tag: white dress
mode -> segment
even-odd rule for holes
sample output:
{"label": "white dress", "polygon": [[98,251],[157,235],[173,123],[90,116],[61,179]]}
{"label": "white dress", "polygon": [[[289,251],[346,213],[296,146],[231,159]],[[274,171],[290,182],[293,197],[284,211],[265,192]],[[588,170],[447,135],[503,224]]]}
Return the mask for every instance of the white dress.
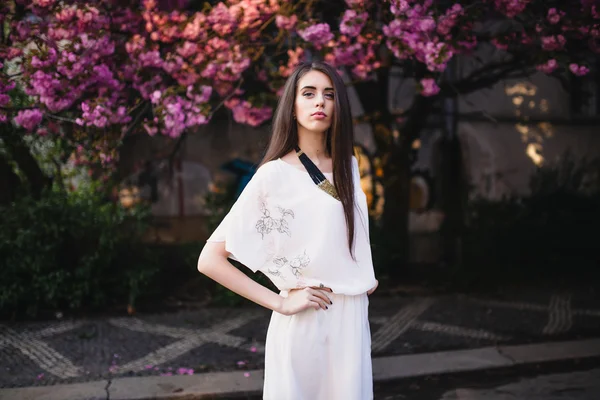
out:
{"label": "white dress", "polygon": [[[373,399],[371,357],[371,341],[368,317],[368,299],[366,292],[375,285],[368,231],[368,214],[366,198],[361,188],[357,160],[353,158],[353,176],[355,188],[355,260],[351,257],[348,247],[346,224],[342,204],[316,186],[307,172],[278,159],[267,163],[259,168],[223,221],[207,241],[224,242],[231,258],[240,262],[255,272],[260,271],[270,278],[285,297],[290,289],[323,285],[333,290],[332,303],[327,310],[307,310],[292,316],[285,316],[273,311],[266,339],[264,399],[275,400],[362,400]],[[331,182],[333,174],[324,174]]]}

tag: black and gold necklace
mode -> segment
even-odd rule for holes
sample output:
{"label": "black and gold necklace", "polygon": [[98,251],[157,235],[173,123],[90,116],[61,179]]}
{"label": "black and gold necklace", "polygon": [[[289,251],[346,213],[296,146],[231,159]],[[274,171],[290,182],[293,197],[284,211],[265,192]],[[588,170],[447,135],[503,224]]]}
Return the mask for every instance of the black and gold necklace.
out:
{"label": "black and gold necklace", "polygon": [[301,149],[296,145],[295,148],[297,155],[309,174],[313,181],[319,188],[339,201],[341,200],[338,195],[335,187],[324,175],[319,169]]}

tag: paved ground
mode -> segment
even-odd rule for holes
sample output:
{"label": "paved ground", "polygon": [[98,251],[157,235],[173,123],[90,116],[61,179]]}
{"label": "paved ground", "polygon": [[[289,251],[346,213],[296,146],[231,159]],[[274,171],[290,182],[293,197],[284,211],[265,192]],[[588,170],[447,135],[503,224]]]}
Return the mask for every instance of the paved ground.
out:
{"label": "paved ground", "polygon": [[[27,323],[0,323],[0,387],[20,387],[91,381],[130,376],[177,375],[213,371],[227,371],[263,368],[264,342],[270,312],[256,307],[236,309],[206,309],[157,315],[139,314],[134,317],[122,317]],[[528,291],[509,293],[491,298],[465,296],[417,297],[372,297],[370,310],[374,357],[493,346],[497,344],[515,344],[592,337],[600,337],[600,304],[592,294],[584,292],[548,293]]]}
{"label": "paved ground", "polygon": [[595,400],[600,399],[600,362],[598,358],[581,361],[564,361],[541,365],[537,364],[514,368],[482,371],[473,373],[453,374],[438,376],[429,376],[418,379],[397,380],[375,385],[375,399],[384,400],[547,400]]}

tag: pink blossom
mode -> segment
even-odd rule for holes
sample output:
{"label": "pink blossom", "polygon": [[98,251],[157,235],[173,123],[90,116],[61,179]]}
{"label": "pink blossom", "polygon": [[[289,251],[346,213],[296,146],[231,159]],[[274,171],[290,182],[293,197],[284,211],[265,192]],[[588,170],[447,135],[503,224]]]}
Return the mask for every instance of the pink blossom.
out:
{"label": "pink blossom", "polygon": [[391,12],[395,15],[399,15],[404,13],[409,9],[409,5],[407,0],[393,0],[389,3],[391,3],[390,8]]}
{"label": "pink blossom", "polygon": [[291,30],[296,26],[298,19],[296,15],[291,15],[293,16],[288,17],[281,15],[277,15],[275,21],[278,28],[286,30]]}
{"label": "pink blossom", "polygon": [[208,17],[208,22],[212,25],[212,29],[220,35],[224,36],[232,33],[236,26],[236,16],[231,13],[224,3],[218,3],[211,11]]}
{"label": "pink blossom", "polygon": [[330,30],[330,26],[326,23],[318,23],[310,26],[298,32],[304,41],[311,43],[317,47],[321,46],[333,39],[333,35]]}
{"label": "pink blossom", "polygon": [[347,5],[350,7],[360,6],[364,6],[368,0],[345,0]]}
{"label": "pink blossom", "polygon": [[144,123],[143,126],[149,136],[154,136],[158,132],[158,128],[156,126],[152,126],[146,123]]}
{"label": "pink blossom", "polygon": [[50,7],[55,4],[55,0],[33,0],[33,3],[35,6],[45,8]]}
{"label": "pink blossom", "polygon": [[[6,60],[11,60],[15,58],[20,57],[23,55],[23,50],[18,48],[12,47],[8,49],[8,52],[6,56]],[[0,67],[1,69],[1,65]]]}
{"label": "pink blossom", "polygon": [[230,101],[226,106],[232,110],[234,120],[239,123],[246,124],[255,127],[270,119],[272,116],[273,109],[267,106],[255,107],[248,101],[240,101],[236,99],[238,101]]}
{"label": "pink blossom", "polygon": [[296,47],[296,49],[289,49],[287,52],[288,57],[289,57],[287,65],[283,67],[283,65],[279,67],[279,74],[283,77],[289,77],[297,64],[304,60],[305,52],[301,47]]}
{"label": "pink blossom", "polygon": [[33,131],[40,123],[42,121],[43,115],[39,109],[35,108],[33,109],[22,110],[15,116],[14,120],[17,124],[29,131]]}
{"label": "pink blossom", "polygon": [[363,55],[362,47],[359,43],[355,43],[347,47],[343,45],[335,46],[333,51],[334,59],[332,60],[335,65],[349,65],[357,63],[361,59]]}
{"label": "pink blossom", "polygon": [[439,93],[440,89],[434,79],[430,78],[425,78],[420,81],[420,83],[422,88],[421,93],[421,95],[426,97],[433,96]]}
{"label": "pink blossom", "polygon": [[589,69],[585,66],[581,65],[581,66],[574,63],[571,63],[569,66],[570,71],[577,76],[583,76],[588,74],[589,73]]}
{"label": "pink blossom", "polygon": [[536,69],[547,74],[551,74],[552,72],[558,68],[558,64],[556,60],[555,59],[551,59],[546,62],[547,63],[541,64],[536,66]]}
{"label": "pink blossom", "polygon": [[193,369],[183,368],[178,368],[177,370],[177,374],[180,375],[193,375],[194,371]]}
{"label": "pink blossom", "polygon": [[187,89],[186,94],[187,97],[192,100],[197,104],[205,103],[209,100],[212,93],[212,87],[208,86],[202,86],[198,89],[200,89],[200,94],[195,94],[193,86],[189,85]]}
{"label": "pink blossom", "polygon": [[200,13],[196,13],[191,21],[186,24],[181,35],[184,39],[192,41],[205,39],[207,35],[206,18],[204,14]]}
{"label": "pink blossom", "polygon": [[453,55],[453,51],[444,43],[436,43],[428,42],[423,49],[425,56],[425,62],[429,71],[442,71],[445,69],[447,62],[451,59]]}
{"label": "pink blossom", "polygon": [[464,15],[464,10],[460,4],[456,4],[446,11],[445,15],[441,17],[438,21],[437,28],[437,32],[443,35],[448,35],[453,27],[457,25],[458,17]]}
{"label": "pink blossom", "polygon": [[351,37],[355,37],[359,35],[363,27],[367,20],[368,16],[367,12],[358,13],[354,10],[350,9],[345,11],[342,20],[340,24],[340,32]]}
{"label": "pink blossom", "polygon": [[552,24],[558,24],[563,16],[565,15],[565,13],[561,11],[557,11],[557,9],[555,8],[550,8],[547,15],[547,20]]}
{"label": "pink blossom", "polygon": [[521,13],[525,9],[527,5],[531,0],[495,0],[494,3],[498,11],[506,15],[507,17],[512,18]]}
{"label": "pink blossom", "polygon": [[555,51],[563,49],[566,42],[565,36],[561,35],[556,35],[554,36],[546,36],[541,38],[542,42],[542,48],[547,51]]}

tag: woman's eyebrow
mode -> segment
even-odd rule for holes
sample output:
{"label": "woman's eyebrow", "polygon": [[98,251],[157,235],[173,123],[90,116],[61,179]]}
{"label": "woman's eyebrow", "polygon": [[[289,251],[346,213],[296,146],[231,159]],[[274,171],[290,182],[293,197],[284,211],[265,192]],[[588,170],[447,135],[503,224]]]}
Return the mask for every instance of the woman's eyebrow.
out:
{"label": "woman's eyebrow", "polygon": [[[316,87],[312,86],[305,86],[300,90],[309,89],[316,90]],[[335,90],[331,87],[327,87],[323,90],[326,91],[332,91]]]}

